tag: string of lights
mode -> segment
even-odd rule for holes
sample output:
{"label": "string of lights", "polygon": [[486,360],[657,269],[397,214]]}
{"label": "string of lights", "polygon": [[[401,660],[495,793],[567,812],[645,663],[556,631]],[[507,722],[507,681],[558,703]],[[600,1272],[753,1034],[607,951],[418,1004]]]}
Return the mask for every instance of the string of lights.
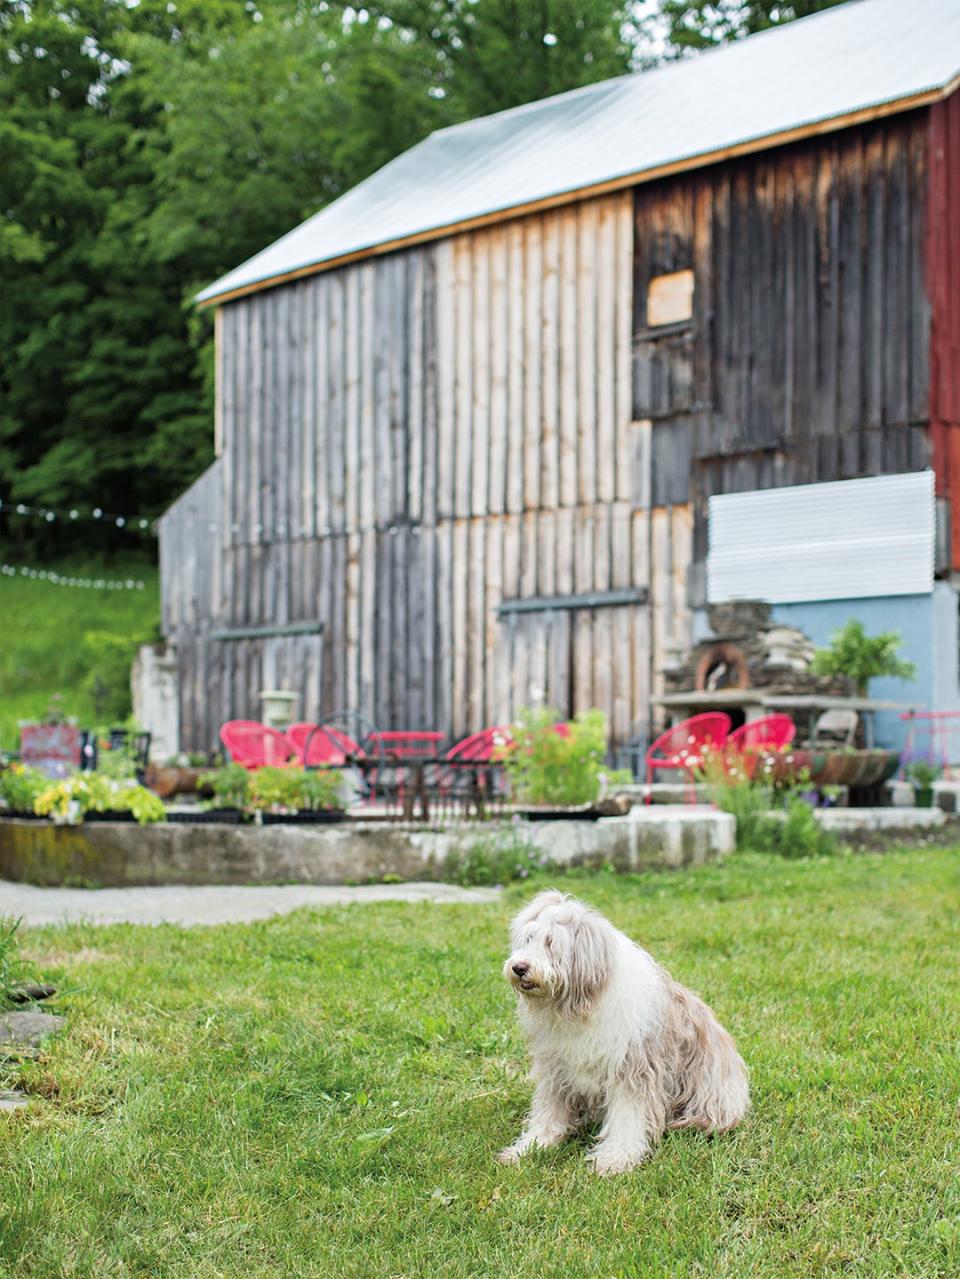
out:
{"label": "string of lights", "polygon": [[145,581],[131,578],[122,579],[88,578],[59,574],[53,571],[22,565],[0,563],[0,574],[7,577],[21,577],[44,582],[55,586],[99,590],[111,590],[144,591]]}
{"label": "string of lights", "polygon": [[154,522],[149,517],[125,515],[108,512],[97,506],[89,508],[79,506],[63,511],[58,511],[48,507],[0,500],[0,513],[35,518],[47,523],[89,521],[113,525],[118,528],[126,528],[137,531],[150,531]]}

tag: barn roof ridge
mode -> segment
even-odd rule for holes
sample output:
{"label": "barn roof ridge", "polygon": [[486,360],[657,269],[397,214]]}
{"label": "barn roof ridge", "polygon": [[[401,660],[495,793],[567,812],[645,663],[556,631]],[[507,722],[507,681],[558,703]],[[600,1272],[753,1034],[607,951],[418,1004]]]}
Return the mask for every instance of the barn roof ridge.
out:
{"label": "barn roof ridge", "polygon": [[197,295],[202,305],[219,303],[334,267],[623,187],[926,104],[953,91],[960,82],[960,4],[955,0],[914,0],[907,9],[900,0],[849,0],[844,5],[687,57],[438,129]]}

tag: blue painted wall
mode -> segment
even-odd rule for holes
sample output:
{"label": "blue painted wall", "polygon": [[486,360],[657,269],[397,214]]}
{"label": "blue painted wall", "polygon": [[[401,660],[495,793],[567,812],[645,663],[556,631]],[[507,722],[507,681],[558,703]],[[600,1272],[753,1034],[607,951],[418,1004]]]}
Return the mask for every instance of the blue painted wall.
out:
{"label": "blue painted wall", "polygon": [[[870,696],[907,703],[915,709],[953,709],[943,701],[948,695],[950,682],[945,667],[952,640],[952,691],[957,705],[956,593],[949,587],[938,583],[938,594],[864,599],[820,601],[773,605],[773,616],[778,622],[799,628],[819,647],[827,645],[833,633],[854,617],[863,622],[868,634],[889,630],[897,630],[904,641],[899,655],[917,666],[917,675],[913,682],[881,677],[870,682]],[[907,728],[899,718],[899,712],[878,712],[875,723],[877,746],[902,750]],[[940,592],[940,587],[949,594],[949,600]],[[949,621],[954,628],[951,636]]]}

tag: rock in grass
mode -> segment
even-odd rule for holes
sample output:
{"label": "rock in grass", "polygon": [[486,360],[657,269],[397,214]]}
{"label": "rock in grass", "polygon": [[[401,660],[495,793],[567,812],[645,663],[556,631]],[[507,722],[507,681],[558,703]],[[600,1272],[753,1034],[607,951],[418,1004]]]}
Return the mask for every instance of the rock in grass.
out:
{"label": "rock in grass", "polygon": [[5,1047],[13,1051],[37,1048],[51,1035],[61,1029],[65,1023],[65,1018],[47,1013],[28,1011],[16,1011],[0,1015],[0,1047]]}
{"label": "rock in grass", "polygon": [[0,1112],[11,1112],[22,1107],[27,1105],[27,1098],[23,1094],[13,1091],[0,1090]]}
{"label": "rock in grass", "polygon": [[11,1001],[18,1004],[30,1002],[36,1002],[50,998],[57,993],[56,987],[43,983],[24,983],[11,989],[8,994]]}

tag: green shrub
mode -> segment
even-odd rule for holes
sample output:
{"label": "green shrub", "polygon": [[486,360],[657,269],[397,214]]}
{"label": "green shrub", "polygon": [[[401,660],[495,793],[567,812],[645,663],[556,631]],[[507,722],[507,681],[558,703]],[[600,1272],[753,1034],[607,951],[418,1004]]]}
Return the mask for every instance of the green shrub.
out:
{"label": "green shrub", "polygon": [[520,711],[518,722],[511,726],[512,744],[502,749],[499,756],[510,783],[512,797],[515,802],[537,805],[574,806],[591,804],[599,798],[604,784],[632,781],[632,776],[627,770],[611,770],[606,763],[608,744],[606,719],[602,711],[594,709],[580,713],[566,725],[566,734],[557,732],[558,713],[548,708],[536,710],[526,708]]}
{"label": "green shrub", "polygon": [[737,753],[716,752],[705,760],[697,777],[710,784],[716,806],[736,818],[737,849],[774,853],[793,858],[831,854],[836,848],[836,839],[817,822],[813,806],[801,795],[810,785],[808,777],[800,776],[791,781],[773,784],[751,772]]}
{"label": "green shrub", "polygon": [[551,859],[529,843],[522,833],[512,830],[477,841],[462,852],[452,851],[448,854],[444,868],[444,879],[465,886],[490,886],[527,878],[532,872],[552,869]]}
{"label": "green shrub", "polygon": [[50,779],[38,770],[18,764],[14,764],[0,773],[0,797],[11,811],[21,813],[34,813],[36,799],[50,786]]}

